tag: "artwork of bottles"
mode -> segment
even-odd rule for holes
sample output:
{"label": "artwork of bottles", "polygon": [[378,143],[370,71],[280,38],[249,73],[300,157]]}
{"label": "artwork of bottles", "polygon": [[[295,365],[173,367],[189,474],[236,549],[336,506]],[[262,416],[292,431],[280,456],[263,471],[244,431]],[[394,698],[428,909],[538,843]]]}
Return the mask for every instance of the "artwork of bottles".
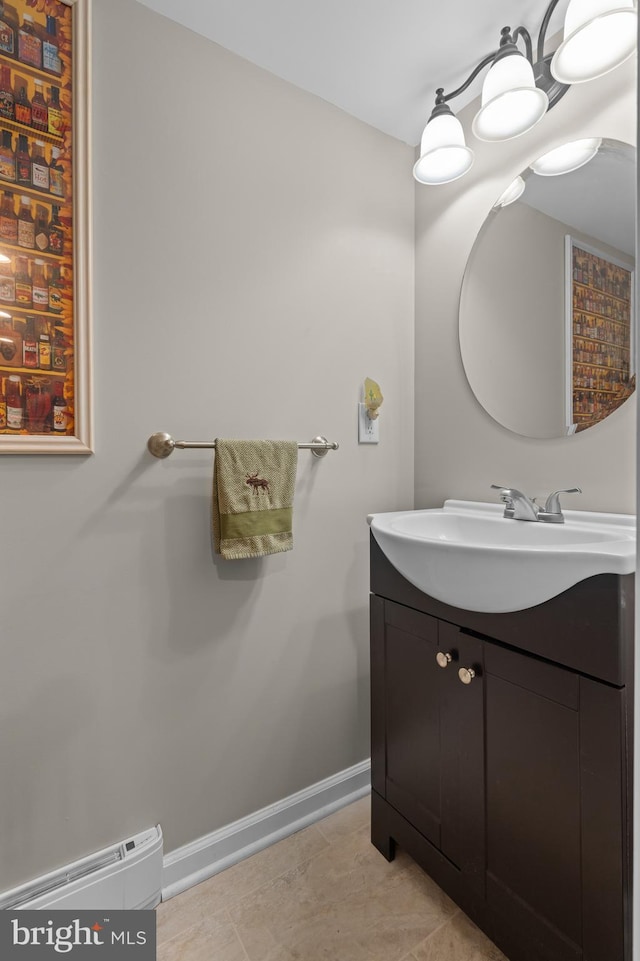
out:
{"label": "artwork of bottles", "polygon": [[633,287],[633,272],[631,267],[626,267],[592,251],[586,250],[574,242],[572,248],[572,351],[573,355],[572,398],[573,421],[579,430],[604,418],[625,401],[636,385],[632,367],[631,318]]}
{"label": "artwork of bottles", "polygon": [[26,0],[0,1],[0,434],[72,434],[73,420],[74,326],[73,295],[74,290],[72,161],[73,155],[72,132],[72,7],[57,0],[40,0],[36,5]]}

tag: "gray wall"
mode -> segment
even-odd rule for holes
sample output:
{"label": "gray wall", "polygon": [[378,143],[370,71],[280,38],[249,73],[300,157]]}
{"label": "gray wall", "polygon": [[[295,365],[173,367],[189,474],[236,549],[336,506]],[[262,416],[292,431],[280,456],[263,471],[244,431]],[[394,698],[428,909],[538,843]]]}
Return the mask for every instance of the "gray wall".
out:
{"label": "gray wall", "polygon": [[[0,890],[20,883],[160,820],[170,850],[368,757],[368,513],[413,505],[413,272],[414,204],[411,149],[129,0],[94,0],[93,62],[96,454],[90,458],[3,457],[2,669],[0,687]],[[341,443],[322,462],[301,451],[297,489],[294,552],[248,562],[223,562],[212,556],[209,532],[212,452],[178,452],[163,463],[146,454],[146,439],[157,429],[194,440],[224,436],[310,439],[319,432]],[[385,396],[379,447],[357,447],[356,406],[367,374],[380,382]]]}
{"label": "gray wall", "polygon": [[[438,507],[446,497],[492,500],[491,482],[516,486],[536,497],[559,487],[581,486],[584,494],[571,499],[571,507],[635,513],[635,402],[629,402],[604,422],[576,436],[546,440],[526,439],[498,425],[478,404],[464,376],[458,340],[458,305],[465,266],[478,231],[495,201],[514,177],[538,156],[561,143],[578,137],[599,136],[635,143],[635,62],[631,61],[602,79],[572,87],[538,127],[512,142],[491,144],[481,143],[469,135],[469,144],[476,153],[475,165],[464,179],[442,187],[416,187],[416,507]],[[467,132],[470,128],[477,102],[459,113]]]}

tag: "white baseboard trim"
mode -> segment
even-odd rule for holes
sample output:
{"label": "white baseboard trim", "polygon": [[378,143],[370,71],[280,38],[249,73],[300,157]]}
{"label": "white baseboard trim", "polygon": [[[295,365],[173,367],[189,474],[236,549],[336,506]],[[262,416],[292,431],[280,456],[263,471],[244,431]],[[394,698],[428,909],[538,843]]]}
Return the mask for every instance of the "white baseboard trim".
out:
{"label": "white baseboard trim", "polygon": [[167,900],[276,842],[325,817],[329,814],[368,794],[370,790],[370,759],[356,765],[182,847],[166,855],[163,862],[163,877],[162,900]]}

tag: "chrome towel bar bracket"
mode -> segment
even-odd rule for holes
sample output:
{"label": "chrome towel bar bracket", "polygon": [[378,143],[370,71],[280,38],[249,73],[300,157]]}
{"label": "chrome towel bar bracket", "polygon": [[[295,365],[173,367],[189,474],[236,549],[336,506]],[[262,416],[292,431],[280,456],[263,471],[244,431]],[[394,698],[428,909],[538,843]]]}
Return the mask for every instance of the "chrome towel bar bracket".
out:
{"label": "chrome towel bar bracket", "polygon": [[[215,449],[217,441],[201,442],[193,442],[181,440],[176,441],[171,435],[165,432],[157,432],[150,436],[147,443],[148,450],[154,457],[163,459],[169,456],[176,449]],[[298,443],[298,449],[310,449],[315,457],[324,457],[329,450],[338,450],[340,445],[336,442],[329,442],[325,437],[318,435],[309,443]]]}

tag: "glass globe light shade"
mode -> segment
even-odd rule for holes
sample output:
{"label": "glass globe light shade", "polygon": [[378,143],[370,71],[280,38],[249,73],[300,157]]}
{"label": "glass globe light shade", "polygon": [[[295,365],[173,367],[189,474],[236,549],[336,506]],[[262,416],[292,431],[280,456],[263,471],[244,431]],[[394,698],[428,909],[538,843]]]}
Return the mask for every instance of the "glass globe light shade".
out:
{"label": "glass globe light shade", "polygon": [[437,185],[454,181],[465,174],[474,163],[474,153],[466,146],[462,124],[451,112],[431,118],[426,126],[421,139],[420,156],[413,169],[413,176],[420,184]]}
{"label": "glass globe light shade", "polygon": [[518,52],[496,60],[485,79],[482,92],[482,106],[475,118],[472,127],[474,135],[483,141],[502,141],[514,138],[523,134],[529,130],[543,118],[547,110],[549,101],[545,92],[536,87],[532,66],[526,58]]}
{"label": "glass globe light shade", "polygon": [[585,165],[596,156],[602,142],[601,138],[589,138],[567,143],[550,151],[532,163],[529,168],[540,176],[555,176],[565,174],[576,170]]}
{"label": "glass globe light shade", "polygon": [[633,0],[570,0],[565,17],[564,39],[552,58],[550,69],[555,79],[566,84],[585,82],[604,75],[628,59],[637,47],[637,11]]}

